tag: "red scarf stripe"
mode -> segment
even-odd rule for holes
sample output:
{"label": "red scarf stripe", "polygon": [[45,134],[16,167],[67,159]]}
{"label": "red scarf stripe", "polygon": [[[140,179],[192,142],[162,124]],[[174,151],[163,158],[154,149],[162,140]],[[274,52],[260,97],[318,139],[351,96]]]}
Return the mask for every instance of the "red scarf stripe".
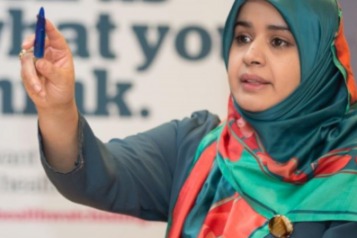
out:
{"label": "red scarf stripe", "polygon": [[225,237],[246,238],[250,236],[253,232],[264,225],[267,221],[267,219],[252,209],[252,208],[243,198],[238,198],[234,203],[225,228],[222,236]]}
{"label": "red scarf stripe", "polygon": [[222,131],[222,135],[219,141],[219,149],[218,151],[220,155],[224,158],[228,158],[232,161],[235,162],[239,160],[244,149],[244,146],[237,141],[234,137],[230,135],[230,131],[228,125],[226,125]]}
{"label": "red scarf stripe", "polygon": [[173,211],[172,218],[172,222],[168,236],[170,238],[179,238],[181,234],[185,220],[194,204],[199,193],[211,170],[213,162],[216,156],[217,143],[214,142],[204,150],[191,172],[190,175],[184,184],[177,200],[176,205]]}
{"label": "red scarf stripe", "polygon": [[[251,150],[262,150],[259,146],[259,145],[255,137],[255,134],[253,133],[248,137],[242,134],[241,129],[236,125],[238,124],[234,123],[231,125],[231,129],[232,131],[229,130],[229,133],[231,137],[233,137],[232,134],[233,132],[239,139],[240,137],[243,141],[243,137],[244,139],[245,137],[244,142]],[[243,147],[244,147],[241,143],[237,142],[237,143]],[[236,140],[235,138],[234,140]]]}
{"label": "red scarf stripe", "polygon": [[206,218],[200,232],[198,236],[198,238],[216,237],[222,236],[227,221],[233,205],[236,198],[239,197],[238,193],[236,193],[236,194],[230,197],[224,199],[214,204],[210,210],[207,214]]}
{"label": "red scarf stripe", "polygon": [[228,201],[210,210],[207,215],[206,219],[198,236],[198,238],[216,237],[224,237],[247,238],[254,232],[258,229],[266,224],[267,219],[258,213],[253,210],[249,204],[236,193],[233,200],[229,197]]}
{"label": "red scarf stripe", "polygon": [[357,99],[357,93],[355,80],[353,74],[353,73],[350,62],[351,62],[351,59],[349,47],[346,39],[344,33],[343,23],[343,19],[341,18],[340,26],[339,29],[337,37],[335,40],[335,45],[337,53],[337,56],[340,62],[346,70],[347,72],[347,84],[348,90],[351,96],[350,104],[356,103]]}

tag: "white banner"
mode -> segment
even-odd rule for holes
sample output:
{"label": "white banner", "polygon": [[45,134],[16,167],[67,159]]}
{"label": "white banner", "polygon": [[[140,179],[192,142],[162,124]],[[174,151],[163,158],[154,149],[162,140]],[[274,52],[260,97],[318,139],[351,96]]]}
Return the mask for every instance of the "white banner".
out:
{"label": "white banner", "polygon": [[[229,92],[226,71],[222,58],[221,45],[221,35],[225,20],[233,0],[77,0],[0,0],[0,238],[47,238],[80,237],[92,238],[103,237],[109,238],[120,237],[164,237],[166,224],[147,222],[129,217],[99,211],[69,202],[59,194],[46,178],[39,160],[37,134],[37,119],[34,106],[26,96],[20,78],[20,65],[18,56],[23,38],[33,33],[37,13],[41,6],[45,7],[46,15],[64,34],[74,53],[76,69],[76,100],[81,111],[86,117],[97,136],[105,142],[112,138],[120,138],[146,130],[170,120],[183,118],[198,110],[206,109],[225,118]],[[356,32],[353,21],[357,5],[355,1],[344,0],[340,3],[351,13],[345,24],[349,28],[346,34],[351,45],[354,67],[357,61]]]}
{"label": "white banner", "polygon": [[80,237],[92,238],[103,237],[164,237],[166,224],[147,222],[129,217],[99,211],[69,202],[59,194],[46,178],[39,160],[37,134],[37,119],[35,110],[31,102],[26,96],[20,78],[20,67],[18,56],[23,38],[33,32],[36,15],[42,5],[45,9],[46,15],[62,32],[73,50],[75,59],[77,86],[76,99],[81,112],[85,115],[97,136],[104,141],[114,138],[122,138],[128,135],[143,131],[170,120],[183,118],[198,110],[207,109],[224,117],[229,93],[226,73],[221,54],[221,32],[232,1],[192,0],[176,0],[106,1],[102,0],[44,1],[0,1],[0,197],[0,238],[45,238]]}

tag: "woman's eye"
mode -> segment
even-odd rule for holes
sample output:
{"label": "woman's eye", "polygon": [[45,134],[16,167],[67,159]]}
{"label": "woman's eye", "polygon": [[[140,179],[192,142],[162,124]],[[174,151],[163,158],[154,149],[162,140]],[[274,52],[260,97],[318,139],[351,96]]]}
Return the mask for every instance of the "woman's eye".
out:
{"label": "woman's eye", "polygon": [[272,40],[272,45],[275,47],[285,47],[289,46],[289,43],[286,41],[279,38],[276,38]]}
{"label": "woman's eye", "polygon": [[251,40],[248,36],[244,35],[238,35],[236,38],[236,39],[239,44],[243,44],[251,42]]}

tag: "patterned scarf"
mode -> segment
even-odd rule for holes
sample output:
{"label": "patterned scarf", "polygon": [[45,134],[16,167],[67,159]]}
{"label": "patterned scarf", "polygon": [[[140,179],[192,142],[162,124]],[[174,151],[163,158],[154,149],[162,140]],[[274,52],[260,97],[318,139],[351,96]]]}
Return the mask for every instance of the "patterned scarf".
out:
{"label": "patterned scarf", "polygon": [[[279,214],[288,217],[292,222],[338,220],[357,221],[357,112],[352,110],[357,98],[357,93],[350,63],[350,55],[343,29],[342,13],[336,0],[300,0],[296,1],[276,0],[265,0],[272,4],[282,15],[292,32],[299,48],[302,81],[298,88],[286,99],[265,111],[252,113],[242,110],[231,96],[229,101],[228,116],[225,122],[205,137],[198,148],[194,164],[176,202],[168,227],[168,237],[243,237],[264,237],[269,233],[268,224],[270,219]],[[234,34],[234,26],[238,12],[245,0],[236,0],[228,17],[224,33],[224,53],[226,66],[228,66],[228,57]]]}

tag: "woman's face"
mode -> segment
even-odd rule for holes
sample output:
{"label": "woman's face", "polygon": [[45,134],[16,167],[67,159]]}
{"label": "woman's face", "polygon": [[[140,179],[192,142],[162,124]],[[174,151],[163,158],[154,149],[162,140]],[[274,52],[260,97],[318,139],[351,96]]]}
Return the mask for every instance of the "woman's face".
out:
{"label": "woman's face", "polygon": [[236,101],[241,108],[248,111],[255,112],[263,111],[275,105],[283,100],[291,94],[298,86],[300,82],[300,65],[298,48],[294,38],[285,21],[278,11],[268,2],[261,0],[248,0],[241,8],[237,18],[233,42],[231,46],[229,57],[228,72],[229,82],[231,91]]}

